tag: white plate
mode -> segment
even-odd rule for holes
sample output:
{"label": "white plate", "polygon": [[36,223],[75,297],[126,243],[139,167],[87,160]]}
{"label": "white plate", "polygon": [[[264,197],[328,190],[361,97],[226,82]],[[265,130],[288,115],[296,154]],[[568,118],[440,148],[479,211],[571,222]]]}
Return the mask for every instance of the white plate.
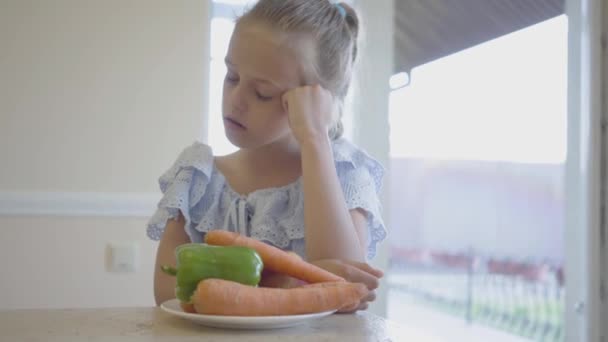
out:
{"label": "white plate", "polygon": [[329,311],[311,314],[276,316],[235,316],[213,315],[207,315],[187,313],[182,310],[178,299],[171,299],[161,304],[161,309],[166,312],[172,315],[187,319],[201,325],[219,328],[246,329],[272,329],[289,327],[297,325],[316,319],[330,315],[337,310]]}

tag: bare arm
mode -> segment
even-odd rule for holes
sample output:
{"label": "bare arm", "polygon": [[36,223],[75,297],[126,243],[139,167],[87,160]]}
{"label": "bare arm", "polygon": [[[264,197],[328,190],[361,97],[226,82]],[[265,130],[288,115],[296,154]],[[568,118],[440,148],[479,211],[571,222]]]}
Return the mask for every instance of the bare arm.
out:
{"label": "bare arm", "polygon": [[175,290],[176,282],[175,277],[166,274],[159,269],[163,265],[167,265],[176,266],[176,261],[174,251],[177,246],[188,242],[189,244],[190,240],[184,229],[185,221],[181,213],[178,218],[168,221],[164,232],[159,244],[157,251],[156,262],[154,276],[154,293],[156,304],[159,305],[165,301],[170,299],[175,298]]}
{"label": "bare arm", "polygon": [[329,128],[332,122],[332,114],[336,109],[333,95],[320,84],[294,88],[282,95],[283,107],[287,113],[292,134],[300,145],[303,179],[305,232],[306,236],[306,253],[309,260],[338,259],[356,261],[364,261],[365,239],[367,235],[365,217],[360,210],[349,211],[343,193],[336,170],[331,141],[328,136]]}
{"label": "bare arm", "polygon": [[365,261],[365,251],[367,232],[365,214],[360,210],[348,210],[336,170],[331,145],[329,138],[311,140],[301,144],[306,240],[306,253],[309,260],[332,259],[338,259],[358,261]]}

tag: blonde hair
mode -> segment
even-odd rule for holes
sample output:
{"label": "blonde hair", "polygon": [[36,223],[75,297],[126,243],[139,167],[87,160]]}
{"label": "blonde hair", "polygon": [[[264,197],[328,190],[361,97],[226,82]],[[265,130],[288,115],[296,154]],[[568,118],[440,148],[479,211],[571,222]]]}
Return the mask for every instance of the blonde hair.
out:
{"label": "blonde hair", "polygon": [[237,25],[243,21],[256,20],[269,24],[272,28],[288,33],[309,33],[313,39],[316,53],[313,68],[321,86],[331,92],[337,102],[337,116],[329,132],[330,139],[335,140],[342,136],[344,130],[341,119],[344,108],[344,104],[350,85],[354,66],[357,56],[357,40],[359,33],[359,20],[354,9],[345,3],[333,4],[326,0],[260,0],[250,9],[237,19]]}

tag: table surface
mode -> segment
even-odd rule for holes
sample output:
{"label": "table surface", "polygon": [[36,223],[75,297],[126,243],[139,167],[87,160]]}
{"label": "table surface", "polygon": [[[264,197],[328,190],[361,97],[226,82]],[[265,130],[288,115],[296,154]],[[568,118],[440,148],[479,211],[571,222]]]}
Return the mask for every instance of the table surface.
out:
{"label": "table surface", "polygon": [[416,332],[394,322],[371,313],[362,311],[354,314],[335,314],[306,322],[293,327],[267,330],[233,330],[207,327],[196,324],[186,319],[169,314],[156,307],[140,308],[59,309],[36,309],[0,311],[0,341],[111,341],[115,342],[132,341],[235,341],[243,342],[250,341],[346,341],[350,342],[367,341],[422,341],[416,338]]}

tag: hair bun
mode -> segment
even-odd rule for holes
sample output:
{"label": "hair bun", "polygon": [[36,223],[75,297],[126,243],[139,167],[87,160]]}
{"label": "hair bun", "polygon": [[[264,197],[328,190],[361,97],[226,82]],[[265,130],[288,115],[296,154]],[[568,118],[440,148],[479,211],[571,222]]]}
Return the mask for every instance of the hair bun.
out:
{"label": "hair bun", "polygon": [[353,36],[356,39],[358,35],[359,31],[359,20],[355,11],[351,6],[343,2],[340,3],[335,5],[343,9],[345,13],[344,17]]}

